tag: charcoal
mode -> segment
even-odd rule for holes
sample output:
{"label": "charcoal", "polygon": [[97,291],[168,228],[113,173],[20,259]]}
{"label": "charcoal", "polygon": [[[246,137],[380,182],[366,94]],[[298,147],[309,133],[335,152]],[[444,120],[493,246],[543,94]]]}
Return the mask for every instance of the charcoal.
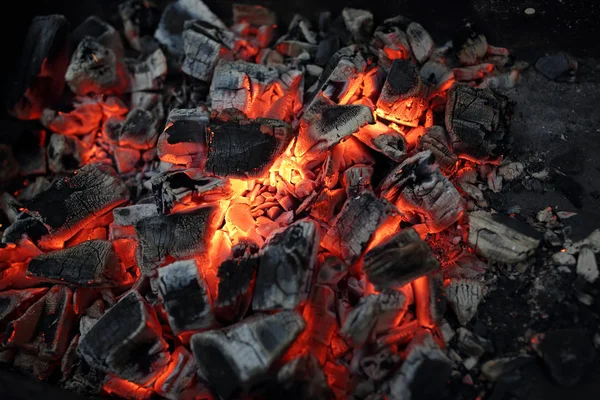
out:
{"label": "charcoal", "polygon": [[334,291],[331,287],[321,284],[315,284],[312,289],[307,304],[304,309],[303,313],[303,317],[307,324],[306,328],[298,343],[304,348],[310,348],[312,355],[316,357],[320,365],[324,364],[326,360],[333,335],[337,332],[339,328],[335,308],[335,295]]}
{"label": "charcoal", "polygon": [[420,325],[425,328],[432,329],[440,324],[446,311],[448,301],[447,300],[442,272],[438,270],[416,279],[411,282],[411,286],[415,297],[417,319]]}
{"label": "charcoal", "polygon": [[162,50],[157,49],[142,60],[138,61],[127,60],[126,65],[131,79],[130,86],[132,92],[132,104],[137,105],[142,104],[140,100],[136,99],[136,96],[145,94],[145,91],[155,91],[162,88],[162,83],[167,74],[167,60]]}
{"label": "charcoal", "polygon": [[366,43],[371,35],[373,27],[373,14],[366,10],[350,8],[347,7],[342,10],[342,16],[344,20],[346,28],[350,31],[356,43]]}
{"label": "charcoal", "polygon": [[174,206],[178,205],[187,206],[223,199],[231,194],[230,183],[220,178],[207,175],[200,169],[192,168],[183,170],[163,173],[155,176],[151,179],[152,189],[157,207],[161,213],[166,214],[170,213]]}
{"label": "charcoal", "polygon": [[97,101],[89,97],[74,99],[73,105],[74,109],[69,112],[58,112],[48,108],[44,109],[40,119],[41,124],[52,131],[66,135],[81,135],[88,134],[96,130],[100,125],[104,114],[101,104]]}
{"label": "charcoal", "polygon": [[451,182],[441,173],[433,155],[429,150],[417,154],[407,159],[390,173],[381,184],[381,193],[383,197],[393,203],[407,215],[413,215],[424,222],[429,232],[437,232],[441,231],[457,221],[464,211],[462,198]]}
{"label": "charcoal", "polygon": [[259,260],[257,253],[259,247],[250,245],[251,246],[238,246],[234,247],[232,257],[226,260],[219,266],[217,276],[219,280],[217,294],[217,298],[214,302],[214,309],[217,319],[224,324],[228,324],[239,321],[246,313],[251,303],[254,286],[253,284],[258,266]]}
{"label": "charcoal", "polygon": [[393,62],[385,82],[380,96],[377,101],[377,109],[376,113],[380,116],[391,121],[404,125],[415,127],[419,125],[419,121],[428,106],[427,97],[428,90],[421,80],[419,73],[415,67],[410,61],[398,59]]}
{"label": "charcoal", "polygon": [[233,33],[229,31],[202,21],[190,21],[185,23],[184,27],[183,38],[184,52],[185,56],[182,67],[182,71],[186,74],[202,81],[210,82],[216,66],[223,53],[232,49],[235,44],[235,37]]}
{"label": "charcoal", "polygon": [[111,49],[118,58],[124,57],[124,47],[119,32],[111,25],[97,16],[90,16],[81,23],[78,27],[73,30],[72,35],[71,47],[74,49],[77,48],[79,44],[86,36],[90,36],[96,40],[103,46]]}
{"label": "charcoal", "polygon": [[448,301],[455,313],[461,325],[465,326],[475,315],[479,304],[485,295],[486,291],[486,285],[479,281],[470,279],[452,279],[446,287],[446,292]]}
{"label": "charcoal", "polygon": [[360,359],[360,368],[370,379],[376,382],[384,380],[396,367],[400,360],[400,356],[388,347],[384,347],[375,353],[375,354],[364,356]]}
{"label": "charcoal", "polygon": [[369,281],[379,288],[399,288],[415,279],[428,273],[440,269],[440,265],[427,243],[423,241],[413,228],[407,228],[393,235],[367,252],[364,257],[363,264],[363,269]]}
{"label": "charcoal", "polygon": [[420,331],[413,339],[410,343],[407,350],[407,356],[399,370],[396,373],[389,381],[390,398],[430,399],[436,399],[445,397],[449,378],[452,371],[452,364],[450,360],[438,346],[429,332],[425,331]]}
{"label": "charcoal", "polygon": [[407,156],[407,144],[405,138],[397,132],[389,128],[380,122],[377,122],[373,125],[367,125],[358,130],[353,136],[372,149],[383,154],[395,162],[402,162]]}
{"label": "charcoal", "polygon": [[32,289],[16,290],[7,290],[0,293],[0,340],[2,340],[8,324],[12,321],[21,317],[26,310],[36,301],[47,292],[48,288],[30,288]]}
{"label": "charcoal", "polygon": [[255,27],[259,27],[265,25],[273,25],[277,23],[276,15],[272,11],[265,7],[258,5],[251,5],[234,3],[232,7],[234,24],[238,24],[244,22],[248,23]]}
{"label": "charcoal", "polygon": [[243,178],[263,176],[279,156],[284,152],[292,138],[293,134],[291,126],[282,121],[264,118],[258,118],[254,120],[227,121],[219,120],[212,120],[207,128],[206,138],[207,148],[207,156],[204,168],[209,173],[222,177],[236,177]]}
{"label": "charcoal", "polygon": [[588,247],[583,247],[580,251],[577,261],[576,271],[578,275],[582,276],[584,279],[590,283],[594,283],[598,278],[599,275],[597,261],[593,251]]}
{"label": "charcoal", "polygon": [[342,185],[345,189],[348,198],[354,197],[360,194],[366,190],[372,190],[371,185],[371,180],[373,173],[373,167],[365,165],[356,165],[347,169],[342,177]]}
{"label": "charcoal", "polygon": [[7,192],[0,192],[0,210],[8,220],[10,224],[13,224],[17,219],[21,213],[21,210],[23,206],[17,199]]}
{"label": "charcoal", "polygon": [[330,36],[319,41],[316,52],[315,57],[315,64],[321,67],[325,66],[332,57],[339,49],[340,45],[339,40],[336,36]]}
{"label": "charcoal", "polygon": [[366,248],[374,233],[377,229],[385,220],[391,212],[391,207],[386,201],[378,198],[371,192],[366,191],[358,196],[348,199],[340,212],[333,221],[331,227],[327,232],[321,243],[322,246],[336,256],[349,263],[354,262],[362,253]]}
{"label": "charcoal", "polygon": [[411,22],[407,27],[406,32],[407,38],[412,50],[412,52],[419,64],[423,64],[427,60],[434,50],[435,44],[427,31],[417,22]]}
{"label": "charcoal", "polygon": [[218,396],[222,398],[230,398],[241,392],[247,391],[249,387],[267,378],[269,370],[304,329],[305,323],[301,316],[292,311],[283,311],[272,315],[258,315],[226,328],[195,334],[191,340],[191,348],[202,372]]}
{"label": "charcoal", "polygon": [[345,337],[352,342],[353,346],[360,347],[366,343],[372,341],[378,332],[386,331],[390,328],[396,326],[402,318],[408,307],[404,294],[399,291],[391,289],[385,289],[381,293],[369,295],[361,299],[357,306],[350,312],[345,321],[340,332]]}
{"label": "charcoal", "polygon": [[410,45],[407,37],[404,31],[398,26],[386,26],[385,24],[378,26],[369,44],[369,48],[373,53],[378,55],[378,63],[387,71],[391,68],[392,64],[395,59],[409,59],[411,52]]}
{"label": "charcoal", "polygon": [[206,131],[206,127],[210,119],[210,112],[202,108],[195,109],[174,109],[169,114],[164,132],[160,135],[157,145],[157,152],[159,157],[162,161],[177,164],[182,164],[191,167],[197,167],[206,158],[206,144],[205,139]]}
{"label": "charcoal", "polygon": [[[21,176],[40,175],[47,173],[46,151],[44,144],[46,143],[47,131],[43,129],[32,128],[21,132],[16,142],[12,146],[13,155],[17,162],[19,171]],[[31,176],[30,180],[34,178]]]}
{"label": "charcoal", "polygon": [[160,375],[154,384],[154,389],[157,394],[170,400],[178,400],[186,395],[184,392],[188,387],[192,385],[196,377],[198,367],[192,354],[184,346],[178,346],[171,355],[171,360],[169,368],[167,369],[168,373]]}
{"label": "charcoal", "polygon": [[126,73],[125,67],[117,57],[113,50],[102,45],[95,39],[89,36],[82,39],[74,53],[65,75],[66,82],[72,91],[78,95],[97,94],[120,94],[127,90],[129,82]]}
{"label": "charcoal", "polygon": [[138,150],[127,147],[116,147],[113,154],[115,161],[115,165],[117,169],[120,174],[125,174],[134,171],[140,160],[141,156],[140,151]]}
{"label": "charcoal", "polygon": [[509,134],[510,120],[512,114],[513,104],[504,96],[489,89],[476,89],[464,84],[458,84],[449,89],[446,107],[445,123],[453,152],[462,158],[484,161],[497,159],[506,153],[510,147],[511,138]]}
{"label": "charcoal", "polygon": [[405,322],[404,319],[399,326],[389,329],[387,333],[380,337],[376,340],[376,344],[381,347],[389,346],[394,345],[399,345],[399,346],[408,344],[412,339],[420,327],[418,320],[413,320],[409,322]]}
{"label": "charcoal", "polygon": [[528,225],[508,216],[499,214],[493,214],[483,211],[476,211],[469,214],[469,228],[468,245],[478,254],[491,260],[509,264],[511,264],[523,261],[534,254],[540,243],[541,239],[541,235]]}
{"label": "charcoal", "polygon": [[85,361],[92,367],[135,383],[142,384],[150,383],[163,369],[169,361],[169,355],[167,351],[167,344],[162,337],[159,322],[153,309],[138,292],[132,291],[122,297],[120,301],[106,312],[91,329],[88,333],[81,337],[78,350]]}
{"label": "charcoal", "polygon": [[32,305],[21,317],[9,323],[4,336],[3,346],[11,347],[16,346],[30,354],[36,354],[41,361],[59,360],[66,351],[70,338],[70,333],[74,318],[72,303],[72,292],[67,286],[55,285],[39,300]]}
{"label": "charcoal", "polygon": [[429,60],[421,67],[419,74],[422,80],[435,86],[438,91],[442,91],[447,89],[454,83],[454,74],[452,69],[451,69],[441,62]]}
{"label": "charcoal", "polygon": [[183,259],[204,253],[207,249],[216,227],[219,212],[215,206],[206,206],[174,214],[153,216],[140,220],[134,225],[139,244],[137,252],[138,264],[143,275],[152,276],[156,270],[166,259],[169,255],[176,259]]}
{"label": "charcoal", "polygon": [[453,69],[454,76],[457,81],[470,81],[479,80],[484,78],[494,70],[494,65],[490,63],[484,63],[468,67],[456,68]]}
{"label": "charcoal", "polygon": [[17,196],[17,199],[22,202],[26,202],[29,201],[37,195],[50,187],[50,182],[46,178],[42,176],[38,176],[29,183],[29,185],[19,192]]}
{"label": "charcoal", "polygon": [[319,259],[319,269],[316,282],[319,284],[326,285],[336,289],[338,284],[347,274],[348,266],[340,259],[328,253],[322,253]]}
{"label": "charcoal", "polygon": [[262,311],[284,309],[294,309],[307,299],[314,272],[319,241],[319,235],[317,224],[309,220],[302,220],[280,230],[273,232],[260,253],[260,258],[252,304],[253,309]]}
{"label": "charcoal", "polygon": [[82,165],[85,157],[85,149],[83,144],[80,140],[73,136],[69,136],[58,134],[53,134],[50,138],[48,145],[47,152],[48,165],[50,170],[55,173],[60,173],[71,172]]}
{"label": "charcoal", "polygon": [[452,170],[456,165],[458,159],[449,146],[447,135],[445,129],[441,126],[435,125],[426,129],[425,133],[419,140],[417,147],[417,151],[425,151],[429,150],[434,156],[436,161],[440,167],[441,170],[445,172]]}
{"label": "charcoal", "polygon": [[463,365],[470,370],[474,364],[478,363],[480,358],[486,353],[493,353],[494,349],[491,342],[462,327],[457,329],[457,349],[459,354],[463,359]]}
{"label": "charcoal", "polygon": [[159,296],[167,313],[170,327],[176,335],[189,331],[200,331],[212,328],[216,322],[211,306],[210,294],[195,260],[177,261],[158,270],[158,280]]}
{"label": "charcoal", "polygon": [[569,81],[573,82],[575,80],[575,76],[577,72],[578,64],[576,60],[570,56],[564,53],[556,53],[558,54],[547,55],[542,57],[536,61],[535,66],[536,69],[549,79],[557,81]]}
{"label": "charcoal", "polygon": [[478,63],[486,54],[488,50],[488,45],[486,37],[483,35],[472,32],[470,34],[458,48],[458,52],[457,54],[460,61],[463,65],[474,65]]}
{"label": "charcoal", "polygon": [[12,180],[18,176],[20,171],[19,170],[20,168],[18,163],[14,156],[12,147],[4,144],[0,144],[0,159],[2,160],[0,163],[0,188],[3,188],[12,182]]}
{"label": "charcoal", "polygon": [[138,51],[143,51],[142,44],[144,39],[152,36],[158,24],[160,17],[160,11],[156,5],[151,2],[143,0],[127,0],[119,4],[119,12],[123,25],[125,37],[132,48]]}
{"label": "charcoal", "polygon": [[356,132],[364,125],[374,123],[374,119],[372,111],[368,107],[361,105],[336,105],[325,99],[320,99],[309,108],[305,112],[300,121],[300,130],[294,151],[297,157],[304,157],[313,158],[323,153],[344,138]]}
{"label": "charcoal", "polygon": [[35,16],[31,22],[21,52],[20,60],[12,78],[7,81],[12,82],[5,95],[5,103],[10,113],[17,118],[29,120],[39,118],[45,108],[55,106],[58,102],[62,93],[65,82],[65,75],[68,65],[69,24],[65,17],[61,15]]}
{"label": "charcoal", "polygon": [[119,286],[123,281],[125,272],[111,242],[103,240],[89,240],[70,248],[40,255],[31,260],[27,268],[27,274],[43,281],[58,283],[63,283],[79,287],[108,287]]}
{"label": "charcoal", "polygon": [[278,393],[272,395],[278,398],[309,399],[332,399],[333,395],[327,381],[326,377],[317,360],[312,354],[308,353],[300,356],[283,365],[277,374],[278,387]]}
{"label": "charcoal", "polygon": [[118,177],[113,169],[104,165],[88,164],[68,176],[55,181],[49,188],[32,199],[26,206],[29,212],[34,218],[43,223],[48,232],[39,240],[38,245],[44,248],[60,247],[63,241],[68,240],[81,229],[111,209],[126,202],[129,197],[128,190]]}
{"label": "charcoal", "polygon": [[145,150],[154,147],[158,136],[157,126],[157,122],[151,112],[140,109],[135,109],[128,113],[127,117],[119,127],[113,131],[111,139],[119,146],[129,147],[134,149]]}

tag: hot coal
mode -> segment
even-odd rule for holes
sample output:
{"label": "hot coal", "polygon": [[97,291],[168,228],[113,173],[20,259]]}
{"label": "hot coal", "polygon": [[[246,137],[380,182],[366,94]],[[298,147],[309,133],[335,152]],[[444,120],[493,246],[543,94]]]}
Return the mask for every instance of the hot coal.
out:
{"label": "hot coal", "polygon": [[0,340],[2,340],[6,331],[7,325],[12,321],[19,318],[31,305],[47,292],[48,288],[31,288],[33,289],[15,290],[8,290],[0,293]]}
{"label": "hot coal", "polygon": [[118,146],[130,147],[134,149],[145,150],[155,146],[158,135],[157,126],[157,122],[151,112],[141,109],[135,109],[128,113],[126,119],[121,123],[112,125],[111,130],[107,133]]}
{"label": "hot coal", "polygon": [[177,164],[186,165],[190,167],[198,167],[202,163],[206,156],[206,143],[205,141],[206,129],[210,119],[210,112],[202,108],[195,109],[174,109],[169,113],[166,126],[157,143],[157,151],[158,155],[162,161]]}
{"label": "hot coal", "polygon": [[69,136],[58,134],[53,134],[50,138],[47,150],[47,157],[49,169],[55,173],[60,173],[71,172],[81,167],[85,157],[85,150],[84,146],[80,140],[73,136]]}
{"label": "hot coal", "polygon": [[440,168],[443,172],[450,172],[456,165],[458,158],[452,151],[450,148],[448,138],[444,127],[437,125],[428,128],[420,139],[417,145],[417,150],[421,151],[425,151],[429,150],[435,156],[435,161],[439,164]]}
{"label": "hot coal", "polygon": [[271,395],[281,398],[313,399],[330,399],[333,395],[329,386],[325,375],[317,360],[311,353],[299,356],[281,367],[277,375],[278,390]]}

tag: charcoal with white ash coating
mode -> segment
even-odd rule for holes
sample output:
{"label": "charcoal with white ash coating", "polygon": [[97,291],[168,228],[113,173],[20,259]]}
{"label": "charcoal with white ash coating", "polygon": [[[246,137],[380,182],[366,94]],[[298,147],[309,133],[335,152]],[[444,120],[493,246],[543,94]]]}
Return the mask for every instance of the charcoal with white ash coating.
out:
{"label": "charcoal with white ash coating", "polygon": [[151,40],[160,19],[160,10],[153,2],[146,0],[127,0],[120,3],[118,9],[123,25],[124,35],[132,48],[138,51],[142,51],[144,43]]}
{"label": "charcoal with white ash coating", "polygon": [[371,185],[371,179],[374,171],[373,166],[357,164],[345,170],[341,182],[346,191],[347,197],[354,197],[367,190],[372,190]]}
{"label": "charcoal with white ash coating", "polygon": [[404,137],[394,130],[389,128],[379,121],[372,125],[366,125],[352,135],[370,148],[386,156],[396,162],[402,162],[407,156],[408,151],[406,139]]}
{"label": "charcoal with white ash coating", "polygon": [[403,29],[395,18],[391,18],[384,21],[385,22],[377,27],[369,44],[369,49],[378,56],[378,64],[386,70],[390,69],[392,64],[395,59],[409,59],[411,54],[411,49],[406,34]]}
{"label": "charcoal with white ash coating", "polygon": [[172,171],[159,174],[151,178],[152,189],[157,207],[162,214],[169,214],[175,205],[180,205],[187,206],[224,199],[231,194],[230,182],[221,178],[208,175],[198,168],[191,168],[187,169]]}
{"label": "charcoal with white ash coating", "polygon": [[285,151],[293,136],[293,132],[291,126],[283,121],[264,118],[259,118],[252,120],[247,119],[242,113],[237,121],[220,119],[211,120],[207,127],[206,134],[207,155],[204,169],[209,173],[222,177],[236,177],[240,178],[259,177],[265,174],[279,156]]}
{"label": "charcoal with white ash coating", "polygon": [[[175,366],[168,368],[167,373],[161,374],[156,381],[153,386],[157,394],[170,400],[178,400],[190,394],[189,390],[195,390],[194,386],[199,383],[197,374],[198,366],[191,352],[183,346],[178,346],[171,355],[171,359],[170,366]],[[198,397],[195,398],[203,398],[212,399],[207,388],[206,393],[201,393],[207,397]],[[198,395],[197,391],[192,393]]]}
{"label": "charcoal with white ash coating", "polygon": [[524,261],[535,253],[541,242],[541,234],[528,225],[516,219],[506,215],[500,214],[494,214],[483,211],[474,211],[469,214],[469,227],[468,244],[477,254],[491,260],[509,264],[512,264]]}
{"label": "charcoal with white ash coating", "polygon": [[80,340],[78,350],[85,361],[92,367],[117,376],[123,379],[143,385],[152,381],[163,369],[168,363],[170,356],[167,350],[167,344],[163,339],[161,329],[155,311],[137,291],[131,291],[120,299],[117,303],[104,314]]}
{"label": "charcoal with white ash coating", "polygon": [[0,342],[3,338],[8,324],[12,321],[20,317],[28,310],[30,306],[48,291],[48,288],[28,288],[30,289],[16,290],[7,290],[0,292]]}
{"label": "charcoal with white ash coating", "polygon": [[115,54],[119,58],[123,57],[125,52],[119,32],[111,25],[97,16],[94,15],[87,18],[78,26],[72,32],[71,48],[76,49],[81,41],[88,35],[98,41],[102,45],[111,49]]}
{"label": "charcoal with white ash coating", "polygon": [[167,313],[169,324],[174,333],[178,335],[185,332],[206,330],[214,327],[216,323],[211,304],[210,293],[194,259],[190,260],[178,261],[158,269],[158,282],[159,296]]}
{"label": "charcoal with white ash coating", "polygon": [[108,124],[104,125],[104,131],[113,142],[118,146],[122,146],[140,150],[144,150],[149,149],[155,146],[157,140],[158,134],[157,126],[158,122],[151,112],[141,109],[134,109],[128,113],[124,121],[116,123]]}
{"label": "charcoal with white ash coating", "polygon": [[46,232],[39,238],[38,245],[43,248],[60,248],[63,242],[69,239],[88,224],[113,208],[129,200],[129,191],[125,185],[110,166],[99,164],[88,164],[68,176],[56,181],[46,190],[33,198],[30,202],[26,203],[27,212],[36,220],[44,225]]}
{"label": "charcoal with white ash coating", "polygon": [[165,262],[168,255],[178,259],[182,259],[203,254],[208,248],[210,240],[213,236],[220,214],[216,206],[209,205],[169,215],[158,215],[142,219],[134,225],[139,245],[136,251],[136,256],[141,273],[147,276],[154,275],[158,267]]}
{"label": "charcoal with white ash coating", "polygon": [[453,152],[461,158],[477,161],[489,161],[499,159],[509,151],[512,139],[509,133],[510,123],[513,111],[514,103],[505,96],[488,88],[484,89],[477,89],[465,84],[456,84],[449,90],[445,112],[445,125],[450,138],[450,142]]}
{"label": "charcoal with white ash coating", "polygon": [[57,173],[71,172],[81,166],[85,159],[85,148],[82,142],[77,137],[58,134],[52,134],[49,141],[47,149],[47,158],[50,171]]}
{"label": "charcoal with white ash coating", "polygon": [[298,356],[281,367],[277,373],[277,383],[278,387],[272,392],[268,393],[275,398],[310,399],[330,399],[334,398],[326,377],[319,363],[313,354],[308,353]]}
{"label": "charcoal with white ash coating", "polygon": [[252,304],[253,310],[268,311],[282,309],[294,309],[307,299],[313,277],[315,267],[319,241],[318,225],[313,221],[309,220],[301,220],[271,234],[267,242],[259,253],[260,257]]}
{"label": "charcoal with white ash coating", "polygon": [[134,109],[139,108],[152,111],[156,119],[162,119],[163,115],[161,90],[167,74],[167,60],[162,50],[158,48],[141,60],[125,59],[126,68],[129,74],[129,90],[131,94],[130,109]]}
{"label": "charcoal with white ash coating", "polygon": [[346,7],[342,11],[342,15],[346,27],[351,33],[355,43],[366,43],[371,36],[373,28],[373,15],[370,11]]}
{"label": "charcoal with white ash coating", "polygon": [[435,158],[431,151],[423,151],[407,159],[392,171],[384,180],[381,185],[381,196],[393,203],[408,216],[416,218],[415,222],[423,222],[430,232],[440,232],[458,220],[464,211],[463,201],[459,193],[452,183],[439,171],[439,167],[435,162]]}
{"label": "charcoal with white ash coating", "polygon": [[419,121],[426,110],[428,106],[428,100],[429,92],[428,88],[422,81],[418,71],[412,63],[408,60],[397,59],[393,62],[380,95],[377,101],[377,108],[376,113],[380,116],[391,121],[404,125],[415,127],[419,125]]}
{"label": "charcoal with white ash coating", "polygon": [[374,354],[369,354],[365,355],[360,358],[360,368],[365,375],[375,382],[379,382],[385,379],[397,366],[400,360],[400,356],[393,351],[390,347],[384,346],[376,351]]}
{"label": "charcoal with white ash coating", "polygon": [[407,228],[391,236],[367,252],[363,259],[363,268],[368,280],[378,288],[399,288],[419,277],[440,269],[440,264],[434,256],[428,244],[424,242],[413,228]]}
{"label": "charcoal with white ash coating", "polygon": [[442,171],[448,172],[455,168],[458,158],[450,148],[449,142],[446,131],[443,126],[435,125],[426,129],[424,135],[420,137],[417,146],[417,151],[425,151],[429,150],[434,156],[437,163]]}
{"label": "charcoal with white ash coating", "polygon": [[206,108],[199,108],[192,109],[174,109],[170,111],[164,131],[160,134],[157,145],[157,154],[162,161],[177,164],[186,165],[189,167],[198,167],[203,163],[206,156],[206,143],[205,139],[206,131],[206,127],[209,123],[211,114]]}
{"label": "charcoal with white ash coating", "polygon": [[113,209],[113,213],[114,223],[118,225],[127,226],[131,226],[143,219],[149,217],[158,215],[157,207],[153,204],[147,204],[141,203],[143,204],[129,205],[131,206],[118,207]]}
{"label": "charcoal with white ash coating", "polygon": [[252,385],[259,383],[268,377],[268,372],[274,364],[283,354],[305,327],[305,323],[301,316],[294,312],[285,310],[272,315],[259,314],[226,328],[195,334],[191,340],[191,347],[203,375],[220,398],[231,398],[250,389]]}
{"label": "charcoal with white ash coating", "polygon": [[48,253],[32,258],[28,265],[26,274],[42,281],[67,284],[78,287],[111,287],[120,286],[125,278],[125,271],[111,241],[102,240],[88,240],[69,248]]}
{"label": "charcoal with white ash coating", "polygon": [[366,191],[359,195],[347,200],[339,213],[332,222],[331,227],[326,233],[322,241],[321,245],[335,255],[348,263],[354,262],[362,253],[366,248],[373,235],[377,229],[387,218],[393,211],[393,206],[386,201],[378,198],[371,191]]}
{"label": "charcoal with white ash coating", "polygon": [[449,305],[455,313],[460,324],[464,326],[474,317],[477,312],[478,306],[481,301],[485,296],[487,291],[486,285],[481,281],[473,279],[456,278],[451,280],[450,282],[446,287],[446,294]]}
{"label": "charcoal with white ash coating", "polygon": [[22,48],[20,59],[9,88],[5,93],[5,104],[11,114],[17,118],[26,120],[39,119],[44,108],[57,106],[65,84],[65,75],[69,62],[69,23],[63,15],[36,16],[32,19]]}
{"label": "charcoal with white ash coating", "polygon": [[252,301],[256,271],[259,265],[258,246],[246,243],[237,245],[232,248],[232,256],[228,259],[222,262],[218,269],[217,276],[219,282],[218,284],[217,297],[213,304],[215,314],[218,321],[224,324],[228,324],[239,321],[245,315],[249,308]]}
{"label": "charcoal with white ash coating", "polygon": [[400,291],[392,289],[384,289],[381,293],[369,295],[361,299],[355,308],[350,311],[340,331],[341,335],[349,339],[354,346],[359,347],[363,346],[365,343],[373,341],[376,335],[384,332],[398,324],[404,315],[408,307],[405,295]]}

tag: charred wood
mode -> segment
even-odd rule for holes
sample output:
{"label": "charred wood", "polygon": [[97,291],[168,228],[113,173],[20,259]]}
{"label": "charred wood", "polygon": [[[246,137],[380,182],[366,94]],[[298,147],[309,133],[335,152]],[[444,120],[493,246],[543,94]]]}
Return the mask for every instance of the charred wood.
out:
{"label": "charred wood", "polygon": [[124,57],[124,49],[120,34],[113,26],[96,16],[90,16],[81,23],[78,27],[73,30],[72,35],[71,48],[76,49],[81,41],[88,35],[98,41],[101,45],[111,49],[118,58]]}
{"label": "charred wood", "polygon": [[358,130],[353,136],[372,149],[386,156],[396,162],[402,162],[407,156],[407,146],[406,139],[396,131],[387,127],[383,123],[377,122],[373,125],[367,125]]}
{"label": "charred wood", "polygon": [[281,398],[318,399],[333,399],[333,394],[328,384],[326,377],[317,360],[311,353],[302,355],[283,365],[277,374],[277,382],[279,386],[278,392],[271,395]]}
{"label": "charred wood", "polygon": [[82,142],[74,136],[67,136],[59,134],[52,134],[48,144],[47,153],[48,165],[50,170],[55,173],[60,173],[71,172],[81,166],[85,160],[85,148]]}
{"label": "charred wood", "polygon": [[424,135],[419,139],[417,146],[417,151],[425,151],[429,150],[434,156],[436,161],[439,165],[441,170],[445,172],[451,171],[455,167],[458,160],[457,156],[453,152],[450,148],[446,132],[443,126],[435,125],[434,126],[427,128]]}
{"label": "charred wood", "polygon": [[141,0],[127,0],[119,4],[119,12],[123,25],[125,37],[132,48],[138,51],[143,51],[142,42],[149,39],[154,34],[160,18],[160,11],[153,2]]}
{"label": "charred wood", "polygon": [[210,112],[204,108],[198,108],[194,109],[174,109],[169,114],[164,132],[160,136],[157,145],[157,152],[160,159],[165,162],[187,165],[189,167],[197,167],[201,165],[206,156],[206,144],[205,140],[206,128],[210,120]]}
{"label": "charred wood", "polygon": [[366,165],[356,165],[347,169],[342,177],[342,185],[345,189],[348,198],[354,197],[368,190],[372,190],[371,185],[371,180],[373,173],[373,167]]}

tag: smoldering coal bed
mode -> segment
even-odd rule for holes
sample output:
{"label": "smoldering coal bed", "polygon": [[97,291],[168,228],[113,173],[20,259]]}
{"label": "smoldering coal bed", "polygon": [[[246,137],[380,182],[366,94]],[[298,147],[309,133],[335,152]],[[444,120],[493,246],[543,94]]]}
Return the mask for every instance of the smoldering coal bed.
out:
{"label": "smoldering coal bed", "polygon": [[[488,291],[483,261],[514,264],[530,259],[543,241],[539,232],[518,219],[490,211],[477,180],[483,175],[491,191],[523,175],[523,164],[504,161],[512,145],[510,126],[515,103],[501,91],[516,86],[525,64],[467,25],[457,41],[438,44],[420,23],[398,15],[376,24],[370,11],[346,7],[339,16],[323,13],[317,24],[297,14],[286,29],[277,26],[277,15],[263,6],[233,4],[233,21],[223,21],[199,0],[178,0],[161,8],[149,1],[127,0],[118,5],[117,26],[94,15],[75,28],[61,15],[36,16],[29,27],[17,78],[5,101],[9,111],[17,119],[38,121],[25,162],[20,150],[1,144],[0,186],[8,188],[0,199],[2,214],[0,259],[0,361],[8,366],[85,395],[110,395],[130,399],[294,398],[313,399],[442,399],[458,365],[470,371],[489,350],[490,343],[466,328]],[[591,283],[598,277],[593,238],[568,250],[579,257],[584,274]],[[556,79],[572,75],[578,65],[567,57],[541,65]],[[457,351],[447,345],[458,336]]]}

